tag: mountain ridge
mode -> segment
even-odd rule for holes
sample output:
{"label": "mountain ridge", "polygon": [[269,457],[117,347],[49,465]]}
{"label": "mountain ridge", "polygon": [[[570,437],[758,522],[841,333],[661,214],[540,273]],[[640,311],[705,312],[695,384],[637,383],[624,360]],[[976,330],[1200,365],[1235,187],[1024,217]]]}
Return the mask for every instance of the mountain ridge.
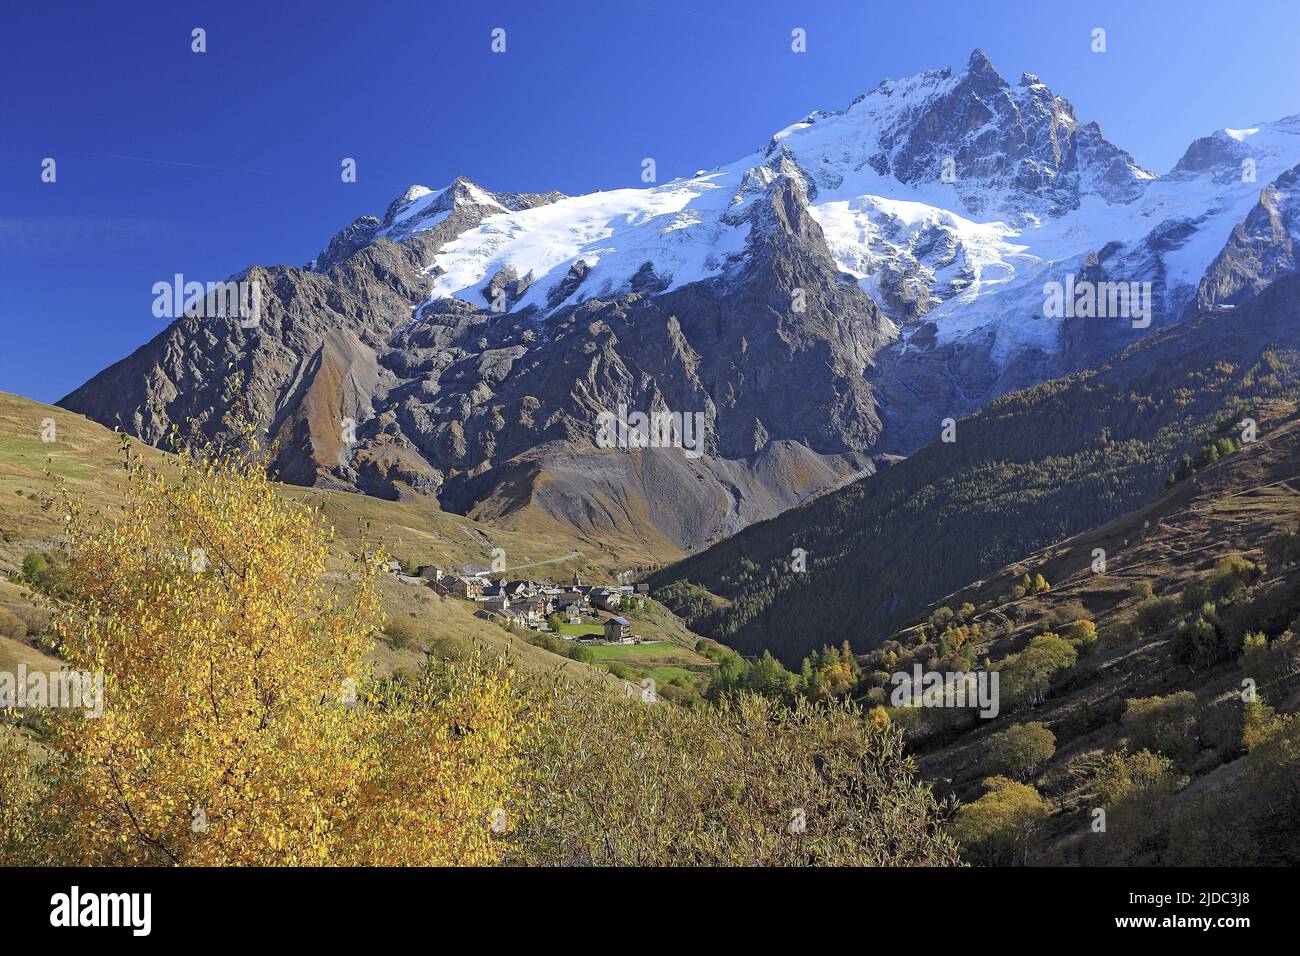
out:
{"label": "mountain ridge", "polygon": [[[232,403],[242,401],[281,450],[277,465],[284,480],[402,499],[431,497],[450,510],[514,521],[533,513],[589,533],[627,535],[667,560],[710,543],[922,447],[944,418],[968,415],[999,396],[1095,364],[1147,333],[1118,321],[1102,326],[1041,318],[1044,280],[1147,280],[1154,286],[1154,329],[1295,268],[1279,231],[1245,226],[1262,188],[1230,177],[1234,162],[1253,161],[1265,192],[1300,161],[1300,124],[1285,121],[1198,139],[1168,177],[1151,175],[1032,74],[1012,87],[978,49],[961,71],[940,70],[881,84],[839,112],[818,112],[778,132],[757,152],[691,179],[577,196],[490,191],[461,176],[440,190],[411,186],[379,216],[362,216],[335,235],[307,268],[253,266],[238,276],[263,288],[263,320],[252,330],[227,320],[183,316],[146,345],[63,398],[59,404],[156,443],[172,421],[191,421],[211,437]],[[643,412],[699,413],[706,424],[705,456],[695,462],[676,449],[598,449],[594,442],[596,418],[621,406]]]}
{"label": "mountain ridge", "polygon": [[[955,426],[955,442],[936,441],[869,480],[859,481],[762,523],[655,573],[649,580],[658,593],[674,585],[687,598],[698,586],[725,602],[687,616],[690,626],[747,654],[769,650],[791,666],[818,646],[848,641],[855,650],[868,651],[930,603],[958,587],[1051,544],[1138,507],[1160,491],[1182,457],[1210,439],[1221,416],[1248,415],[1252,404],[1296,398],[1300,385],[1300,277],[1291,274],[1236,309],[1223,309],[1153,333],[1097,367],[1005,396]],[[792,571],[796,547],[804,552],[805,574]]]}

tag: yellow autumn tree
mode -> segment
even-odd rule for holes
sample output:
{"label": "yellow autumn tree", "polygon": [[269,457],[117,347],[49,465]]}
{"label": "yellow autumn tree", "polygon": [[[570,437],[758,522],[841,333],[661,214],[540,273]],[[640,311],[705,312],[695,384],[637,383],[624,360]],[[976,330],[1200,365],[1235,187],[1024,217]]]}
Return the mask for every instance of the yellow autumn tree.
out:
{"label": "yellow autumn tree", "polygon": [[[27,861],[36,839],[33,829],[34,816],[41,796],[36,778],[34,763],[26,741],[13,727],[0,724],[0,865],[6,866]],[[0,718],[8,722],[17,717],[16,710],[0,711]]]}
{"label": "yellow autumn tree", "polygon": [[480,660],[429,668],[417,678],[395,683],[372,681],[363,662],[384,619],[375,584],[379,554],[342,564],[330,556],[332,535],[317,513],[278,496],[255,447],[184,449],[163,469],[149,464],[124,440],[127,500],[120,516],[92,517],[65,496],[69,558],[65,604],[55,616],[61,654],[72,668],[105,675],[103,713],[95,718],[78,711],[51,712],[41,825],[41,855],[57,864],[172,865],[479,864],[496,862],[520,776],[519,749],[527,728],[508,667]]}
{"label": "yellow autumn tree", "polygon": [[962,846],[964,858],[976,864],[1001,866],[1028,862],[1029,850],[1051,810],[1035,788],[999,775],[984,779],[985,794],[973,802],[961,806],[952,823],[952,834]]}

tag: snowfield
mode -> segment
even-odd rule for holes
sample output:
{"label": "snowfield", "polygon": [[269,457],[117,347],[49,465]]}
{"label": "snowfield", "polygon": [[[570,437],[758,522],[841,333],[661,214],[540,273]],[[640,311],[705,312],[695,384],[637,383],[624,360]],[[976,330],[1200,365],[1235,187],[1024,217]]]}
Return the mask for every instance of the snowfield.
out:
{"label": "snowfield", "polygon": [[631,279],[647,260],[658,275],[671,279],[672,288],[718,275],[728,258],[743,251],[749,227],[728,225],[721,220],[731,197],[726,185],[708,177],[644,189],[621,189],[566,198],[544,206],[495,216],[442,247],[431,266],[435,274],[431,298],[455,297],[481,303],[485,286],[503,267],[512,267],[519,276],[533,275],[535,282],[514,308],[520,309],[532,305],[545,310],[549,293],[579,259],[593,269],[578,290],[555,308],[573,300],[608,297],[628,288]]}
{"label": "snowfield", "polygon": [[[743,257],[751,232],[746,209],[781,174],[799,179],[836,262],[907,332],[918,316],[901,315],[890,299],[902,279],[924,291],[917,312],[935,325],[940,342],[993,333],[996,355],[1007,359],[1023,348],[1053,348],[1060,326],[1042,318],[1043,283],[1058,282],[1113,242],[1120,245],[1106,261],[1162,268],[1168,278],[1164,305],[1172,312],[1189,300],[1209,265],[1270,182],[1300,161],[1300,117],[1215,133],[1195,143],[1177,169],[1157,177],[1075,119],[1070,105],[1027,74],[1018,88],[966,95],[961,84],[992,83],[986,72],[971,79],[967,72],[938,71],[883,84],[840,113],[816,113],[776,133],[767,148],[689,180],[570,197],[514,212],[473,186],[468,199],[489,211],[482,223],[442,246],[429,266],[432,299],[456,297],[482,306],[485,286],[505,267],[532,281],[512,311],[534,306],[540,315],[587,298],[607,299],[627,291],[646,262],[668,289],[719,276]],[[981,157],[991,129],[979,126],[955,142],[938,142],[929,155],[916,130],[922,118],[937,109],[990,109],[994,127],[1004,114],[1024,118],[1030,138],[1077,142],[1077,170],[1030,165],[1054,189],[1078,188],[1065,208],[995,172],[1015,163],[998,154]],[[446,217],[446,211],[421,219],[446,193],[413,186],[403,198],[407,204],[381,233],[395,239],[434,226]],[[944,181],[943,151],[975,156],[973,168],[995,170],[985,179]],[[557,301],[553,291],[579,260],[591,270],[570,294]],[[893,173],[899,168],[911,170],[908,182]],[[1134,281],[1151,275],[1114,276]],[[1252,163],[1254,179],[1242,173]]]}

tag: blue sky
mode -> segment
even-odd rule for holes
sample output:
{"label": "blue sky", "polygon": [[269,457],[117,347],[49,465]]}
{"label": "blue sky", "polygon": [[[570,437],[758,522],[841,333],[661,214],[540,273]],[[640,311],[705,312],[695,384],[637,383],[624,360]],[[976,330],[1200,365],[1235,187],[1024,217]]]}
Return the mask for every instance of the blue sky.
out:
{"label": "blue sky", "polygon": [[[252,263],[306,263],[343,226],[362,213],[380,213],[411,182],[438,188],[459,173],[496,190],[577,192],[639,184],[642,157],[655,157],[660,181],[733,160],[814,109],[839,109],[881,79],[964,62],[978,45],[1009,80],[1033,71],[1148,168],[1165,172],[1195,136],[1300,112],[1300,8],[1293,2],[1000,3],[996,2],[768,2],[764,0],[608,0],[604,2],[297,2],[43,2],[7,12],[0,48],[0,389],[51,402],[156,335],[166,322],[152,316],[152,285],[177,273],[198,281],[219,280]],[[343,183],[338,172],[344,156],[357,159],[358,182]],[[790,31],[806,29],[808,53],[791,53]],[[1107,29],[1107,53],[1090,51],[1092,28]],[[191,53],[191,29],[207,30],[207,53]],[[57,183],[39,181],[44,157],[57,161]],[[491,31],[505,28],[507,53],[491,53]]]}

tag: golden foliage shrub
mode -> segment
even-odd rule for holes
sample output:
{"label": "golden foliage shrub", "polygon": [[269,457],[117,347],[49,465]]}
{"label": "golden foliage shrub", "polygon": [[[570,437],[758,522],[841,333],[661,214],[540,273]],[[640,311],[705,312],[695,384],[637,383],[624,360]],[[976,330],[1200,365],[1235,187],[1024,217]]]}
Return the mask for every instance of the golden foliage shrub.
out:
{"label": "golden foliage shrub", "polygon": [[106,675],[102,716],[64,709],[44,714],[41,742],[50,757],[35,764],[15,733],[0,738],[14,767],[0,786],[0,862],[91,865],[710,864],[956,864],[956,845],[943,831],[944,813],[904,752],[901,732],[878,710],[869,717],[849,702],[783,704],[751,695],[696,709],[621,697],[604,682],[575,686],[515,674],[506,661],[431,662],[418,674],[374,682],[363,662],[384,622],[375,581],[383,555],[371,555],[341,570],[318,514],[279,497],[255,455],[217,449],[183,450],[165,471],[149,466],[125,444],[127,500],[121,515],[91,516],[67,499],[67,585],[52,626],[69,667]]}
{"label": "golden foliage shrub", "polygon": [[886,721],[870,720],[851,702],[815,704],[801,699],[791,706],[747,693],[710,707],[686,708],[617,697],[594,688],[556,688],[529,757],[532,776],[527,810],[520,825],[515,863],[580,865],[950,865],[957,862],[955,845],[941,830],[942,811],[928,787],[916,778],[913,760],[904,754],[901,733]]}
{"label": "golden foliage shrub", "polygon": [[509,673],[476,660],[397,688],[372,683],[363,660],[384,620],[374,583],[381,556],[359,560],[341,576],[329,575],[331,533],[315,513],[278,496],[253,452],[182,450],[167,473],[148,465],[124,443],[127,500],[123,513],[109,520],[88,515],[65,496],[68,545],[67,594],[53,621],[61,655],[73,669],[104,674],[104,713],[94,719],[77,710],[51,710],[36,837],[25,840],[28,860],[61,864],[170,865],[479,864],[497,861],[503,844],[492,831],[493,814],[515,795],[524,725]]}

